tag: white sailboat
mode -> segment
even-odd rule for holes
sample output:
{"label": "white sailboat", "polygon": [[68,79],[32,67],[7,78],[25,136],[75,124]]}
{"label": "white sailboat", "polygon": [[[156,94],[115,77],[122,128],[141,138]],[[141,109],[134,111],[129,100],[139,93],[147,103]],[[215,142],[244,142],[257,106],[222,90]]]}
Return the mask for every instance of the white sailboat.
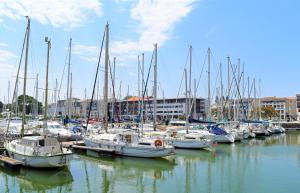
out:
{"label": "white sailboat", "polygon": [[[168,145],[164,144],[163,140],[159,139],[141,138],[135,133],[131,131],[130,132],[126,131],[115,133],[108,133],[107,129],[108,127],[108,108],[107,110],[108,103],[108,99],[107,95],[108,91],[108,45],[109,27],[108,23],[105,28],[106,45],[105,52],[105,69],[104,92],[104,125],[105,133],[95,134],[88,135],[84,137],[84,141],[86,146],[94,147],[103,148],[114,150],[117,155],[152,158],[161,157],[167,156],[172,154],[174,150],[173,146]],[[155,52],[158,46],[155,45]],[[97,73],[96,76],[97,79]]]}
{"label": "white sailboat", "polygon": [[[62,147],[62,144],[58,142],[56,138],[48,137],[45,135],[41,136],[23,137],[19,139],[5,142],[4,146],[9,156],[13,158],[22,162],[24,166],[40,168],[48,168],[61,167],[66,166],[71,158],[72,152],[67,149]],[[47,56],[46,79],[45,105],[44,126],[44,130],[47,126],[47,106],[48,84],[48,76],[49,56],[50,46],[51,44],[47,37],[45,40],[48,46]],[[25,65],[24,76],[24,82],[23,95],[26,96],[26,84],[27,72],[28,50],[30,26],[30,20],[27,16],[27,18],[26,43]],[[23,104],[22,131],[22,136],[24,132],[25,114],[25,97],[24,98]]]}
{"label": "white sailboat", "polygon": [[[186,105],[186,119],[185,124],[186,132],[185,134],[177,135],[177,133],[173,133],[173,134],[169,139],[170,143],[176,148],[195,149],[211,148],[213,143],[213,141],[204,137],[201,133],[195,133],[197,132],[189,133],[189,121],[190,109],[192,108],[189,108],[190,101],[189,101],[191,97],[187,95],[189,94],[187,93],[191,93],[191,90],[188,91],[187,82],[187,71],[185,68],[184,72],[185,78],[185,85]],[[190,73],[191,71],[191,62],[192,48],[190,45]],[[191,77],[191,72],[190,74],[190,79]],[[191,89],[191,84],[190,87]]]}

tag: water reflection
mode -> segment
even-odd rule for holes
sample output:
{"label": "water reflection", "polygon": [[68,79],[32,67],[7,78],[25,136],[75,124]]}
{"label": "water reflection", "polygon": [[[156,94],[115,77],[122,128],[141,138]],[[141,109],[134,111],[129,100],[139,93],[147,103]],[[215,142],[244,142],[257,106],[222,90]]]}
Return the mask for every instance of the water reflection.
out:
{"label": "water reflection", "polygon": [[65,192],[71,190],[71,185],[73,180],[71,172],[67,168],[51,170],[39,170],[31,168],[23,168],[19,171],[14,171],[3,168],[0,169],[0,176],[5,179],[0,181],[5,184],[0,186],[0,192],[24,192],[22,191],[29,192],[44,192],[47,190],[52,190],[56,192]]}
{"label": "water reflection", "polygon": [[214,151],[184,150],[176,150],[176,155],[165,159],[150,159],[119,157],[108,157],[100,156],[92,152],[76,155],[74,160],[72,160],[69,169],[57,171],[47,171],[23,170],[19,173],[9,172],[11,171],[0,170],[0,192],[84,192],[91,193],[95,192],[108,193],[130,193],[134,192],[143,193],[155,192],[196,193],[216,192],[229,193],[237,193],[270,192],[274,193],[289,192],[298,192],[297,183],[291,183],[291,179],[300,179],[300,132],[298,133],[288,133],[284,135],[276,135],[263,139],[253,139],[233,144],[219,144]]}

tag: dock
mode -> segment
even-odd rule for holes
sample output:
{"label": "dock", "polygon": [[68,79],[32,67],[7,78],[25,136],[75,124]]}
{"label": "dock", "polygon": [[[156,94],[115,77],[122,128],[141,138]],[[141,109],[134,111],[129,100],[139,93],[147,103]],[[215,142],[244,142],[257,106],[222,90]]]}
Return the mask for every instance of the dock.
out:
{"label": "dock", "polygon": [[20,169],[20,168],[23,164],[23,162],[16,160],[12,158],[6,156],[0,155],[0,165],[4,167],[6,167],[10,169],[16,170]]}
{"label": "dock", "polygon": [[71,148],[75,150],[87,151],[91,151],[96,152],[100,154],[107,155],[113,155],[115,154],[115,150],[110,149],[106,148],[94,147],[85,146],[84,143],[84,141],[72,141],[74,142],[70,141],[72,142],[64,142],[62,143],[63,147]]}

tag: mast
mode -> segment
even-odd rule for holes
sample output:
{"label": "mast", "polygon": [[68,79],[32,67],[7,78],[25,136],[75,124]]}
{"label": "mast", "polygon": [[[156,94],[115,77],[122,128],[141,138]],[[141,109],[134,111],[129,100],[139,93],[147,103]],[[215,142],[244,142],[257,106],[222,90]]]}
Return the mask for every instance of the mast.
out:
{"label": "mast", "polygon": [[197,108],[196,103],[197,105],[196,100],[197,100],[196,95],[197,90],[196,83],[196,79],[194,79],[194,112],[193,110],[194,114],[194,118],[196,119],[197,117],[197,115],[196,106]]}
{"label": "mast", "polygon": [[247,102],[247,120],[249,120],[250,116],[250,78],[248,75],[247,80],[247,86],[248,96],[247,99],[248,97]]}
{"label": "mast", "polygon": [[37,96],[35,96],[36,100],[35,111],[35,115],[37,119],[38,115],[38,74],[36,74],[36,89],[35,93],[36,91],[35,95]]}
{"label": "mast", "polygon": [[30,18],[27,16],[26,15],[27,21],[27,31],[26,42],[25,59],[24,75],[23,92],[23,106],[22,123],[21,135],[23,138],[24,134],[24,128],[25,122],[26,116],[25,118],[26,110],[26,88],[27,74],[28,58],[29,41],[30,31]]}
{"label": "mast", "polygon": [[107,133],[108,125],[108,74],[109,56],[109,25],[107,22],[105,29],[106,38],[105,47],[105,67],[104,84],[104,128],[106,133]]}
{"label": "mast", "polygon": [[69,117],[70,111],[70,103],[69,99],[70,85],[70,70],[71,54],[72,38],[70,38],[69,43],[69,51],[68,66],[68,70],[67,85],[67,114]]}
{"label": "mast", "polygon": [[210,90],[211,92],[210,88],[211,87],[210,83],[211,85],[210,80],[210,64],[211,66],[210,61],[211,63],[210,59],[211,51],[209,47],[207,51],[208,59],[208,72],[207,70],[208,74],[208,117],[210,120],[211,116],[211,95]]}
{"label": "mast", "polygon": [[188,117],[189,112],[188,105],[189,107],[188,102],[189,102],[188,95],[188,90],[187,75],[187,70],[185,67],[184,71],[185,79],[185,87],[186,103],[186,108],[185,106],[186,113],[185,111],[186,117],[186,132],[188,135],[189,131],[188,129],[189,125],[189,115]]}
{"label": "mast", "polygon": [[157,101],[157,44],[154,44],[154,53],[155,51],[154,58],[154,81],[153,98],[153,123],[154,131],[156,131],[156,122],[157,120],[156,119],[157,103],[156,99]]}
{"label": "mast", "polygon": [[223,98],[223,83],[222,68],[222,63],[220,63],[220,98],[221,106],[220,111],[221,109],[220,116],[222,117],[220,117],[222,121],[224,119],[223,112],[223,110],[224,106],[223,108],[224,103]]}
{"label": "mast", "polygon": [[141,109],[141,120],[142,134],[143,136],[143,132],[144,116],[144,91],[145,93],[144,89],[145,85],[144,84],[144,53],[142,53],[142,70],[141,68],[142,74],[142,94]]}
{"label": "mast", "polygon": [[[191,84],[192,74],[192,46],[190,45],[189,49],[190,55],[190,59],[189,63],[190,61],[189,68],[189,94],[188,96],[189,100],[188,105],[188,109],[191,109],[191,103],[192,105],[191,98],[191,90],[192,92],[191,87],[192,82]],[[189,115],[187,116],[190,116],[190,112],[189,110]]]}
{"label": "mast", "polygon": [[73,107],[72,92],[72,72],[70,72],[70,89],[69,104],[69,115],[71,119],[73,115]]}
{"label": "mast", "polygon": [[227,87],[228,86],[227,90],[228,88],[227,92],[228,102],[229,100],[228,105],[228,113],[227,111],[228,115],[228,119],[230,122],[231,116],[231,109],[230,94],[230,58],[228,55],[227,60],[227,69],[228,67],[227,72],[227,82],[228,80],[227,85],[228,83]]}
{"label": "mast", "polygon": [[140,57],[138,54],[138,66],[137,70],[138,76],[138,112],[137,110],[138,114],[139,120],[140,118],[141,117],[139,113],[140,111],[141,106],[140,103],[141,105],[140,100],[141,102],[140,98],[141,96],[140,89]]}
{"label": "mast", "polygon": [[[57,100],[58,86],[58,82],[56,77],[55,81],[55,85],[54,96],[54,103],[57,104]],[[54,112],[54,114],[55,114],[55,113]]]}
{"label": "mast", "polygon": [[238,77],[237,94],[237,121],[241,120],[240,119],[240,109],[241,111],[240,106],[240,100],[238,100],[240,96],[239,95],[240,91],[241,75],[240,59],[239,57],[238,59],[238,65],[237,63],[238,67],[238,74],[237,79]]}
{"label": "mast", "polygon": [[[8,81],[8,105],[10,101],[10,81]],[[10,110],[12,110],[11,107]],[[12,103],[11,106],[12,108]]]}
{"label": "mast", "polygon": [[258,84],[259,88],[259,96],[258,101],[259,105],[258,103],[259,107],[259,120],[262,120],[261,107],[261,79],[259,79],[259,84],[258,82],[259,86]]}
{"label": "mast", "polygon": [[45,37],[45,41],[47,44],[47,56],[46,73],[46,77],[45,94],[45,106],[44,117],[44,121],[43,134],[45,134],[45,130],[47,127],[47,118],[48,102],[48,78],[49,62],[49,57],[51,45],[50,39],[47,38],[49,37]]}
{"label": "mast", "polygon": [[[111,105],[112,103],[112,111],[111,109],[112,113],[112,121],[114,122],[115,104],[114,104],[116,99],[115,98],[116,98],[115,94],[114,94],[114,100],[113,98]],[[112,79],[113,83],[114,88],[112,88],[115,89],[115,69],[116,57],[114,57],[113,60],[113,81]],[[114,93],[116,92],[113,90]]]}
{"label": "mast", "polygon": [[257,120],[257,106],[256,91],[256,82],[255,78],[253,79],[254,85],[254,106],[253,110],[254,108],[255,120]]}
{"label": "mast", "polygon": [[129,86],[128,84],[127,93],[127,97],[126,104],[126,108],[127,118],[129,115],[129,105],[128,101],[129,97]]}

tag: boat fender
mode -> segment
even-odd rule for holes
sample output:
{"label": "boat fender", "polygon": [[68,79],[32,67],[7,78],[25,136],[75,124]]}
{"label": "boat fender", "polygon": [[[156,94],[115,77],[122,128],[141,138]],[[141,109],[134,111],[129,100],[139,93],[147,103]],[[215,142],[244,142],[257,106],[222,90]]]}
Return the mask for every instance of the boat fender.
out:
{"label": "boat fender", "polygon": [[162,146],[163,145],[162,140],[158,139],[157,140],[156,139],[154,143],[156,147]]}

